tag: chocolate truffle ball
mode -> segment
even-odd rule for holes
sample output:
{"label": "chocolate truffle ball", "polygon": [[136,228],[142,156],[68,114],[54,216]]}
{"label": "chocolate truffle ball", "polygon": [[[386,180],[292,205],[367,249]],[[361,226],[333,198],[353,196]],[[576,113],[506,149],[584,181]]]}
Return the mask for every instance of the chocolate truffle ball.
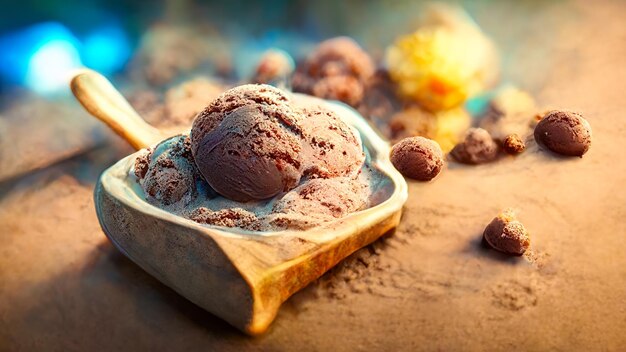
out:
{"label": "chocolate truffle ball", "polygon": [[375,66],[370,56],[352,39],[345,37],[339,37],[323,41],[297,68],[292,81],[294,91],[314,95],[321,98],[339,100],[356,107],[363,98],[365,82],[374,74]]}
{"label": "chocolate truffle ball", "polygon": [[264,53],[257,65],[252,82],[267,84],[276,84],[281,83],[280,81],[285,79],[293,73],[295,67],[295,63],[289,54],[281,50],[273,49]]}
{"label": "chocolate truffle ball", "polygon": [[191,132],[191,147],[197,167],[204,178],[215,191],[227,198],[242,202],[269,198],[281,192],[290,190],[298,184],[301,176],[303,163],[301,154],[302,148],[301,133],[296,120],[301,116],[293,110],[288,97],[276,88],[265,85],[244,85],[225,92],[196,117]]}
{"label": "chocolate truffle ball", "polygon": [[528,232],[521,222],[517,221],[513,212],[507,209],[492,220],[488,226],[484,229],[483,237],[486,243],[492,248],[501,252],[513,255],[523,255],[528,248],[530,244]]}
{"label": "chocolate truffle ball", "polygon": [[456,161],[467,164],[476,164],[487,163],[496,159],[498,151],[498,146],[487,131],[481,128],[470,128],[466,133],[462,141],[453,148],[450,154]]}
{"label": "chocolate truffle ball", "polygon": [[519,154],[523,152],[526,147],[524,141],[516,134],[511,134],[506,136],[502,143],[503,150],[507,153],[513,155]]}
{"label": "chocolate truffle ball", "polygon": [[402,140],[392,147],[390,158],[392,163],[396,169],[406,177],[422,181],[429,181],[439,174],[443,166],[443,153],[440,147],[436,142],[423,137],[410,137]]}
{"label": "chocolate truffle ball", "polygon": [[556,153],[567,156],[577,156],[581,157],[590,149],[592,131],[589,123],[585,120],[581,114],[575,112],[559,110],[555,110],[547,113],[539,122],[535,128],[534,133],[535,140],[541,145]]}

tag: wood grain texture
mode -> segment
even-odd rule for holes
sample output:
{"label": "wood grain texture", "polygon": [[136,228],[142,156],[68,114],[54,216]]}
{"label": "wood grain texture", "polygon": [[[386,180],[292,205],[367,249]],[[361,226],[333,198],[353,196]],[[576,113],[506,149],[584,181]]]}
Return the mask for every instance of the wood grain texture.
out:
{"label": "wood grain texture", "polygon": [[145,122],[131,106],[128,102],[113,86],[105,77],[94,71],[88,69],[84,69],[75,75],[70,82],[70,87],[74,95],[84,108],[90,114],[103,122],[116,133],[123,138],[136,149],[146,148],[164,139],[169,136]]}

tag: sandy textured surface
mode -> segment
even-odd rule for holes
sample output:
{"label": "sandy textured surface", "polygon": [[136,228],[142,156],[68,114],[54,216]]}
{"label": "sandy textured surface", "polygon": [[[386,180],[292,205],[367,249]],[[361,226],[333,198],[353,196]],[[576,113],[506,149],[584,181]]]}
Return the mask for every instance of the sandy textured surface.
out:
{"label": "sandy textured surface", "polygon": [[[269,332],[260,338],[248,338],[210,314],[204,312],[149,276],[113,248],[99,229],[91,194],[99,170],[128,151],[101,150],[0,187],[0,350],[213,350],[217,351],[412,350],[593,350],[622,351],[626,342],[626,164],[622,145],[626,131],[626,35],[626,2],[617,2],[586,9],[583,2],[566,11],[555,5],[537,10],[530,24],[512,22],[524,40],[515,51],[521,82],[531,89],[541,105],[582,110],[593,127],[594,141],[585,158],[559,158],[534,150],[484,166],[449,166],[433,183],[412,183],[402,223],[395,233],[356,253],[315,283],[286,302]],[[504,256],[480,247],[480,236],[485,225],[505,206],[519,209],[519,218],[530,231],[535,261]],[[521,63],[540,58],[549,51],[553,53],[535,66]],[[533,51],[532,43],[544,43],[540,53]],[[492,22],[506,7],[495,7]]]}

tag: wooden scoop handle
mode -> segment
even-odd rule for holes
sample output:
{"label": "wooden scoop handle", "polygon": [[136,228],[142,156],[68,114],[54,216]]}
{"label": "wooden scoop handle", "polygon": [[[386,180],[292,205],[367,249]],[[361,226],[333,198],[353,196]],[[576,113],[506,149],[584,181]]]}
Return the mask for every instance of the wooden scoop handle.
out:
{"label": "wooden scoop handle", "polygon": [[72,79],[70,84],[73,94],[85,109],[92,115],[106,124],[116,133],[123,138],[137,150],[151,146],[159,142],[167,137],[160,131],[143,120],[116,88],[102,75],[89,69],[85,69],[77,73]]}

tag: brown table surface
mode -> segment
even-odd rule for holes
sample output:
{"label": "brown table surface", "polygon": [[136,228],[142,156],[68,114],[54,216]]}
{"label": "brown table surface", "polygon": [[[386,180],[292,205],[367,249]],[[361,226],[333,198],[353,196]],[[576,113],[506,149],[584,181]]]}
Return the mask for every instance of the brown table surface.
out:
{"label": "brown table surface", "polygon": [[[249,338],[162,285],[113,248],[102,233],[95,214],[92,193],[99,172],[130,150],[109,146],[0,186],[0,350],[48,351],[151,350],[267,351],[414,350],[624,350],[626,341],[626,167],[623,144],[626,133],[626,2],[580,2],[571,4],[558,1],[546,6],[528,2],[505,6],[493,3],[494,10],[478,17],[501,44],[504,32],[513,33],[517,46],[509,46],[506,77],[529,88],[542,106],[571,108],[584,112],[593,127],[594,139],[590,152],[583,158],[566,159],[531,150],[517,158],[507,158],[490,165],[471,167],[450,166],[433,183],[410,183],[410,194],[400,228],[392,235],[361,250],[285,303],[269,332],[258,338]],[[500,209],[510,206],[520,209],[520,218],[531,232],[535,262],[503,256],[479,246],[482,229]]]}

